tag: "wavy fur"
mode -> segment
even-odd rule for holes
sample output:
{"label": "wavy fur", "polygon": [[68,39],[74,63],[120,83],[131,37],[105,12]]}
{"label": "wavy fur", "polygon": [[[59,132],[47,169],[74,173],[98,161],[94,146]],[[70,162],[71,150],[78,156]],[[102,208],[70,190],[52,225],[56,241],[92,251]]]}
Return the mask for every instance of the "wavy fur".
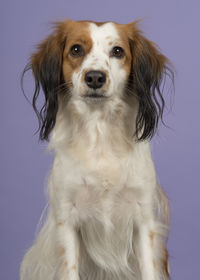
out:
{"label": "wavy fur", "polygon": [[[166,244],[168,232],[168,202],[158,183],[147,139],[153,136],[163,112],[164,100],[161,94],[160,85],[166,70],[168,61],[157,49],[154,44],[145,38],[134,23],[123,25],[108,23],[76,22],[69,21],[58,24],[54,33],[43,42],[30,60],[36,86],[33,98],[33,106],[41,122],[40,131],[40,139],[47,139],[52,131],[48,148],[54,150],[55,157],[48,184],[48,197],[49,205],[45,222],[32,247],[24,257],[21,267],[21,280],[123,280],[169,280]],[[95,95],[100,94],[102,98],[94,99],[94,93],[84,84],[84,75],[93,67],[105,72],[106,81],[100,90],[95,90]],[[110,45],[116,41],[124,48],[125,56],[108,58],[105,53],[110,54]],[[71,54],[71,42],[80,42],[77,38],[80,29],[82,53],[75,56]],[[35,107],[41,86],[45,96],[44,106],[39,110]]]}

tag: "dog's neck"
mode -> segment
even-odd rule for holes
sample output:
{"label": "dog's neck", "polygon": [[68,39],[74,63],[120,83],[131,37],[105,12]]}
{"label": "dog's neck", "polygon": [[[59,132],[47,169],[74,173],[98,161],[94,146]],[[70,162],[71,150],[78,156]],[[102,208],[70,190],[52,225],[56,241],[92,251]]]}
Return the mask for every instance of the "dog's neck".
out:
{"label": "dog's neck", "polygon": [[68,151],[73,150],[79,151],[79,154],[86,153],[90,151],[97,153],[109,151],[118,154],[118,155],[127,152],[131,149],[134,142],[134,129],[135,117],[133,113],[133,109],[125,102],[121,100],[111,100],[104,102],[99,101],[95,104],[88,104],[80,100],[73,101],[73,100],[64,105],[63,104],[59,107],[59,111],[57,115],[56,125],[54,129],[51,141],[51,146],[55,149],[61,147]]}
{"label": "dog's neck", "polygon": [[75,102],[71,101],[65,106],[60,107],[57,116],[56,124],[51,139],[50,146],[55,152],[55,157],[65,165],[65,161],[77,163],[91,172],[111,182],[118,182],[122,167],[128,166],[133,157],[136,162],[142,158],[140,158],[141,150],[145,149],[145,155],[150,158],[148,147],[144,142],[137,142],[134,137],[134,132],[135,116],[133,113],[137,114],[137,110],[133,110],[133,105],[123,101],[117,101],[110,104],[99,104],[99,107],[91,107],[81,102]]}

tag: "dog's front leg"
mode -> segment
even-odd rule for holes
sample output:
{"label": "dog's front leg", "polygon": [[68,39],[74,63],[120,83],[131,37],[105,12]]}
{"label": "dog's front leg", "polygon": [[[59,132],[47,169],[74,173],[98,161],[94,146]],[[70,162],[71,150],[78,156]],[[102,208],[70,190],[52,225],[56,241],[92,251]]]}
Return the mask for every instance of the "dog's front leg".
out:
{"label": "dog's front leg", "polygon": [[[60,249],[61,254],[61,258],[59,262],[59,266],[57,267],[56,274],[54,278],[54,280],[79,280],[79,241],[77,229],[75,227],[70,221],[71,220],[67,218],[63,219],[64,218],[59,215],[58,214],[56,226],[57,243]],[[69,211],[68,207],[60,209],[60,214],[62,213],[66,215],[67,213],[69,214],[68,209]]]}
{"label": "dog's front leg", "polygon": [[147,224],[143,224],[139,226],[139,231],[138,250],[138,259],[140,267],[141,275],[141,279],[144,280],[159,280],[159,272],[156,268],[155,263],[155,253],[154,249],[152,245],[151,235],[153,227],[148,222]]}

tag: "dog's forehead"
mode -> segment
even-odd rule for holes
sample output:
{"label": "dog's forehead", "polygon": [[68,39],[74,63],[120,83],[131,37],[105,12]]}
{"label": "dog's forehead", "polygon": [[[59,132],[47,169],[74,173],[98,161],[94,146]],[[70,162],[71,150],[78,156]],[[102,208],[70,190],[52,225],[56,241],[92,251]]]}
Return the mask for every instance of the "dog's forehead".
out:
{"label": "dog's forehead", "polygon": [[114,22],[102,22],[104,23],[89,21],[71,21],[69,20],[65,22],[63,31],[67,40],[67,42],[74,43],[78,42],[92,46],[97,45],[101,46],[102,48],[110,45],[110,46],[114,44],[118,45],[118,43],[122,47],[129,48],[128,37],[129,39],[129,29],[130,25],[123,24],[119,24]]}
{"label": "dog's forehead", "polygon": [[108,43],[108,41],[111,45],[111,42],[119,40],[120,38],[118,31],[114,23],[110,22],[99,25],[95,24],[97,23],[89,23],[89,33],[93,42],[97,45],[100,44]]}

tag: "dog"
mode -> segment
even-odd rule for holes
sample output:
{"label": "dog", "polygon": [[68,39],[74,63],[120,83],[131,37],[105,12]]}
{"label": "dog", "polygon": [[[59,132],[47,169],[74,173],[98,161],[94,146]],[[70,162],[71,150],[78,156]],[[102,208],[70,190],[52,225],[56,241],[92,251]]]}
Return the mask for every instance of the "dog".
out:
{"label": "dog", "polygon": [[[32,70],[35,86],[32,103],[39,120],[39,134],[41,140],[49,140],[49,149],[54,151],[55,156],[48,183],[48,208],[46,220],[39,233],[34,244],[25,255],[21,267],[21,280],[162,280],[169,279],[168,253],[166,247],[168,232],[169,210],[167,198],[158,183],[149,145],[149,141],[155,133],[160,119],[162,120],[165,103],[161,90],[166,75],[173,75],[169,61],[152,41],[148,40],[139,29],[137,20],[126,25],[112,22],[73,21],[67,20],[55,24],[54,30],[38,47],[24,71]],[[44,96],[44,105],[38,109],[38,98],[42,89]]]}

